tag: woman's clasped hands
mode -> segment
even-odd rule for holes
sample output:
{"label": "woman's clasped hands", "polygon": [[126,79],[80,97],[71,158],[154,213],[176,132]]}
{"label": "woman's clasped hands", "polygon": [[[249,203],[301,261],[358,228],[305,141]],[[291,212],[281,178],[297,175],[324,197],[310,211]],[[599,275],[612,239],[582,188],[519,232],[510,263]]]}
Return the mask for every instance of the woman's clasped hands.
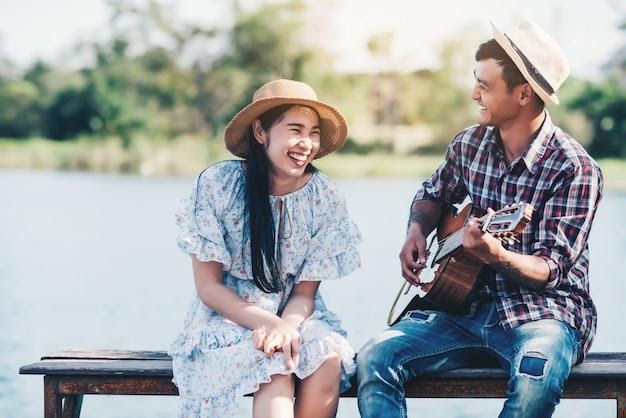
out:
{"label": "woman's clasped hands", "polygon": [[252,335],[255,348],[262,351],[269,357],[278,352],[283,352],[285,361],[285,365],[288,370],[292,370],[296,368],[299,362],[300,335],[296,328],[282,318],[278,323],[270,328],[263,326],[254,329]]}

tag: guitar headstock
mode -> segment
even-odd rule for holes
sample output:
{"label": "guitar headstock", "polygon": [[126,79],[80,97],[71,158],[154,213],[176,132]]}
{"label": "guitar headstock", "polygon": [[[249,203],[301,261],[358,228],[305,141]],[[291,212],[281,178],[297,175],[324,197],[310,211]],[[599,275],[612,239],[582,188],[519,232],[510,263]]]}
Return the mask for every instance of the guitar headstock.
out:
{"label": "guitar headstock", "polygon": [[505,207],[488,215],[484,221],[482,229],[487,232],[498,238],[505,239],[511,239],[515,236],[521,233],[532,217],[533,208],[532,205],[525,203],[516,203]]}

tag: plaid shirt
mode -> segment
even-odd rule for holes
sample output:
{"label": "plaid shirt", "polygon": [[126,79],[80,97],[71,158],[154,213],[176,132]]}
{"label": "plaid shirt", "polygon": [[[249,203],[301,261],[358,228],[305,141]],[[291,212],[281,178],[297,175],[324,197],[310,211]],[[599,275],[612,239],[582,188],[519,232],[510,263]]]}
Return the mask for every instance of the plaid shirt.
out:
{"label": "plaid shirt", "polygon": [[602,194],[603,177],[598,166],[581,145],[554,125],[546,110],[544,123],[524,153],[507,166],[498,131],[495,127],[473,126],[459,133],[448,147],[444,163],[419,188],[414,200],[432,199],[444,210],[470,196],[473,205],[485,210],[489,207],[497,211],[508,204],[523,202],[530,203],[534,209],[532,220],[515,242],[507,249],[520,253],[543,257],[550,267],[550,277],[544,289],[537,291],[519,285],[488,267],[483,269],[469,309],[471,315],[481,300],[494,299],[501,325],[508,330],[527,322],[542,319],[554,319],[567,323],[579,331],[583,344],[580,361],[590,348],[596,329],[597,313],[590,296],[588,275],[589,261],[588,238],[595,213]]}

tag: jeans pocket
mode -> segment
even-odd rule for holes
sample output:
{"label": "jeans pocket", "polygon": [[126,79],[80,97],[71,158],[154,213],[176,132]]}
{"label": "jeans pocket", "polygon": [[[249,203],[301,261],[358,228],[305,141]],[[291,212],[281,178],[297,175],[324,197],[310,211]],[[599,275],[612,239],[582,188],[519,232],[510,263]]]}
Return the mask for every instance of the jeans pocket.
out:
{"label": "jeans pocket", "polygon": [[405,315],[403,319],[419,323],[424,323],[424,324],[432,322],[435,317],[436,317],[437,313],[433,311],[414,310],[408,311]]}

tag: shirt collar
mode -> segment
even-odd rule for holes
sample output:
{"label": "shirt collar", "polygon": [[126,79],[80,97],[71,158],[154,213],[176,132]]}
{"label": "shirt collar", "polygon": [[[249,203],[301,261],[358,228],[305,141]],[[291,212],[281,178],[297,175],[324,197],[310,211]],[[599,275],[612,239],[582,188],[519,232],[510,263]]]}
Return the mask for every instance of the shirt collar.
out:
{"label": "shirt collar", "polygon": [[[548,147],[549,143],[553,136],[555,129],[554,125],[547,110],[544,110],[545,118],[540,128],[535,137],[524,152],[518,161],[523,160],[528,170],[534,175],[543,156]],[[501,141],[498,128],[493,128],[486,138],[485,144],[488,150],[495,153],[500,158],[504,158],[504,152],[501,145]]]}

